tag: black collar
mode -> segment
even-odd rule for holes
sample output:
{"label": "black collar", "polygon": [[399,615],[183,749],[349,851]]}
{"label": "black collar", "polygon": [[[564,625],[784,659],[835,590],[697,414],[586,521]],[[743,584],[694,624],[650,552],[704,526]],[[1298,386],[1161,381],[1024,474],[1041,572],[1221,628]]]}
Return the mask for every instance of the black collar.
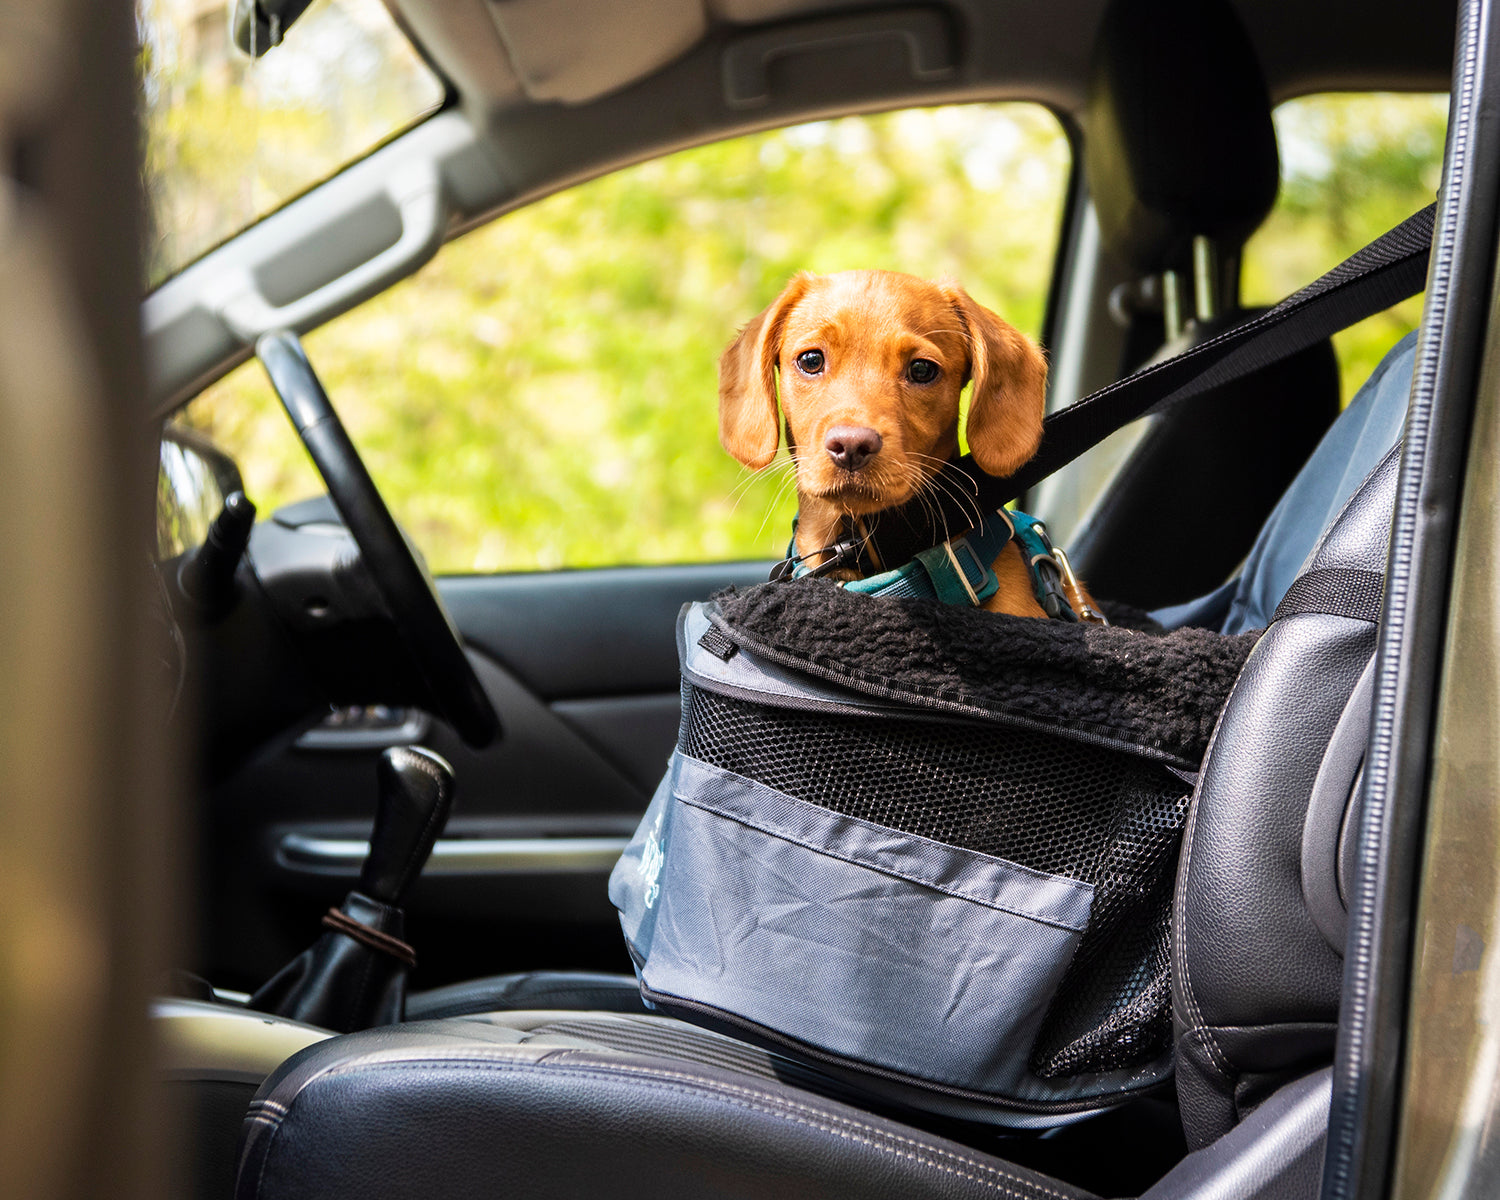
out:
{"label": "black collar", "polygon": [[894,507],[857,518],[846,515],[841,520],[835,542],[804,555],[798,555],[795,543],[797,520],[794,516],[792,541],[785,558],[773,569],[771,580],[790,578],[794,567],[806,558],[822,555],[829,556],[812,574],[822,576],[840,568],[853,568],[862,577],[902,567],[920,552],[975,529],[983,511],[972,497],[979,492],[978,479],[993,485],[995,481],[977,470],[968,456],[949,460],[941,472],[941,485],[924,489],[920,496]]}

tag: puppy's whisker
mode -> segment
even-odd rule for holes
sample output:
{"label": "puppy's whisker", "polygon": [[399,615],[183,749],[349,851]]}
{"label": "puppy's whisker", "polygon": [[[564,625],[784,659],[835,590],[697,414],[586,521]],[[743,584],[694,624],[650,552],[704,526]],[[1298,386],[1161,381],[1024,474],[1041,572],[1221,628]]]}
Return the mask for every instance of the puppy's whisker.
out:
{"label": "puppy's whisker", "polygon": [[967,331],[962,329],[946,328],[933,328],[917,334],[916,336],[923,337],[929,337],[935,334],[947,333],[967,337]]}
{"label": "puppy's whisker", "polygon": [[927,480],[923,485],[922,491],[932,513],[933,526],[941,526],[944,541],[951,540],[952,535],[948,522],[946,513],[941,503],[937,500],[935,491],[932,486],[932,480]]}
{"label": "puppy's whisker", "polygon": [[940,501],[945,492],[937,481],[938,477],[937,473],[926,473],[915,467],[909,465],[908,468],[915,483],[913,495],[921,502],[928,519],[935,529],[940,526],[944,532],[944,540],[948,540],[949,528],[944,507]]}
{"label": "puppy's whisker", "polygon": [[975,525],[981,523],[986,515],[981,506],[978,499],[979,490],[977,482],[966,472],[950,462],[937,472],[943,486],[965,514],[972,513]]}
{"label": "puppy's whisker", "polygon": [[978,488],[977,483],[951,460],[947,459],[942,459],[936,456],[913,451],[907,451],[908,457],[936,464],[936,475],[951,471],[951,479],[961,483],[977,495]]}
{"label": "puppy's whisker", "polygon": [[775,466],[769,466],[746,474],[737,482],[728,494],[729,498],[740,498],[757,484],[771,477],[775,470]]}
{"label": "puppy's whisker", "polygon": [[737,511],[740,504],[757,484],[775,479],[779,475],[783,477],[778,483],[778,492],[780,483],[784,483],[785,476],[794,470],[794,465],[783,461],[778,461],[750,473],[741,480],[729,494],[734,502],[731,508],[731,514]]}
{"label": "puppy's whisker", "polygon": [[[903,464],[906,471],[906,479],[914,494],[919,496],[927,492],[931,498],[946,494],[967,513],[960,499],[952,495],[952,491],[937,481],[941,473],[942,461],[933,456],[915,452],[909,452],[908,459],[920,459],[939,464],[939,470],[925,469],[909,461]],[[936,513],[941,509],[941,505],[928,502],[925,510],[935,527],[937,523]]]}
{"label": "puppy's whisker", "polygon": [[757,541],[765,530],[767,523],[778,508],[787,490],[789,484],[795,484],[796,474],[788,474],[779,484],[776,491],[766,509],[764,515],[755,535]]}
{"label": "puppy's whisker", "polygon": [[[943,461],[927,480],[935,491],[940,491],[949,497],[966,516],[972,511],[976,525],[982,517],[977,501],[977,485],[965,472],[958,471],[948,474],[951,463]],[[911,456],[938,462],[935,456],[914,454]],[[970,494],[966,494],[962,489],[966,489]]]}
{"label": "puppy's whisker", "polygon": [[966,520],[972,515],[972,524],[977,527],[982,521],[982,513],[975,499],[955,489],[951,482],[942,478],[941,473],[930,478],[927,485],[934,493],[948,497]]}
{"label": "puppy's whisker", "polygon": [[940,506],[935,504],[929,494],[930,479],[923,471],[910,463],[903,464],[905,475],[905,482],[912,486],[912,496],[920,505],[928,522],[936,529],[940,524],[946,530],[946,525]]}

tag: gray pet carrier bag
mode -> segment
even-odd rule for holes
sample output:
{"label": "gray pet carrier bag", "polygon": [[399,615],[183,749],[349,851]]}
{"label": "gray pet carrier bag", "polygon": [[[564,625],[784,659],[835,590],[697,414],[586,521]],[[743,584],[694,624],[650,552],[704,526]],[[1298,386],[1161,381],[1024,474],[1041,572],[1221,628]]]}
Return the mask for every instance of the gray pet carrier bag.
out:
{"label": "gray pet carrier bag", "polygon": [[[1054,1123],[1159,1086],[1171,1073],[1169,931],[1176,858],[1195,770],[1256,633],[1227,637],[1195,629],[1161,631],[998,616],[957,604],[862,596],[813,577],[762,586],[685,608],[679,622],[683,712],[677,752],[610,884],[646,1000],[661,1010],[767,1044],[870,1092],[925,1109],[1020,1125]],[[1279,305],[1047,416],[1040,452],[1009,479],[990,478],[964,457],[954,467],[970,481],[952,526],[963,529],[975,508],[992,513],[1117,429],[1153,409],[1239,381],[1422,289],[1436,208],[1430,205]],[[877,531],[882,563],[904,563],[931,546],[928,521],[891,519]]]}
{"label": "gray pet carrier bag", "polygon": [[659,1010],[761,1042],[900,1103],[1019,1125],[1044,1124],[1108,1105],[1157,1086],[1171,1074],[1168,928],[1177,853],[1193,779],[1218,713],[1256,635],[1225,637],[1199,630],[1162,632],[1009,617],[929,601],[869,599],[816,579],[766,585],[684,608],[678,623],[683,713],[677,750],[638,830],[609,883],[646,1000]]}

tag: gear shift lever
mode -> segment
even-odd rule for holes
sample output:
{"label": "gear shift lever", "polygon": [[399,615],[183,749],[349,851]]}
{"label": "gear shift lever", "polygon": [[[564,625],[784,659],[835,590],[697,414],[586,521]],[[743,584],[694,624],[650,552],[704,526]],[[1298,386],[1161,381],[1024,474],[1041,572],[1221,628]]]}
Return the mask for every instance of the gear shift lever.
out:
{"label": "gear shift lever", "polygon": [[378,802],[369,853],[361,873],[359,891],[386,905],[401,906],[425,863],[448,818],[454,786],[454,774],[448,763],[432,751],[418,747],[394,747],[382,752],[377,769]]}
{"label": "gear shift lever", "polygon": [[401,1021],[404,1011],[407,971],[416,964],[414,951],[404,940],[404,903],[449,816],[454,788],[453,769],[436,753],[421,747],[394,747],[383,751],[377,768],[378,803],[370,850],[361,873],[358,889],[349,893],[340,908],[330,909],[323,919],[326,931],[311,947],[267,982],[249,1001],[250,1008],[344,1032]]}

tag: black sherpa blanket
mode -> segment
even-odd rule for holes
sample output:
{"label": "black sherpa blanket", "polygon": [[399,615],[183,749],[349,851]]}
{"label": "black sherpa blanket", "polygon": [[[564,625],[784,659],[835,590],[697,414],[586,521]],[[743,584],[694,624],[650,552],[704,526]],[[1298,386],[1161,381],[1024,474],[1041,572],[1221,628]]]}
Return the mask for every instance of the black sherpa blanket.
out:
{"label": "black sherpa blanket", "polygon": [[803,579],[720,593],[709,618],[737,645],[770,660],[862,692],[923,707],[1048,729],[1135,750],[1186,769],[1198,768],[1219,713],[1260,631],[1230,637],[1194,628],[1165,632],[1008,616],[926,600],[875,598],[849,592],[823,580]]}

